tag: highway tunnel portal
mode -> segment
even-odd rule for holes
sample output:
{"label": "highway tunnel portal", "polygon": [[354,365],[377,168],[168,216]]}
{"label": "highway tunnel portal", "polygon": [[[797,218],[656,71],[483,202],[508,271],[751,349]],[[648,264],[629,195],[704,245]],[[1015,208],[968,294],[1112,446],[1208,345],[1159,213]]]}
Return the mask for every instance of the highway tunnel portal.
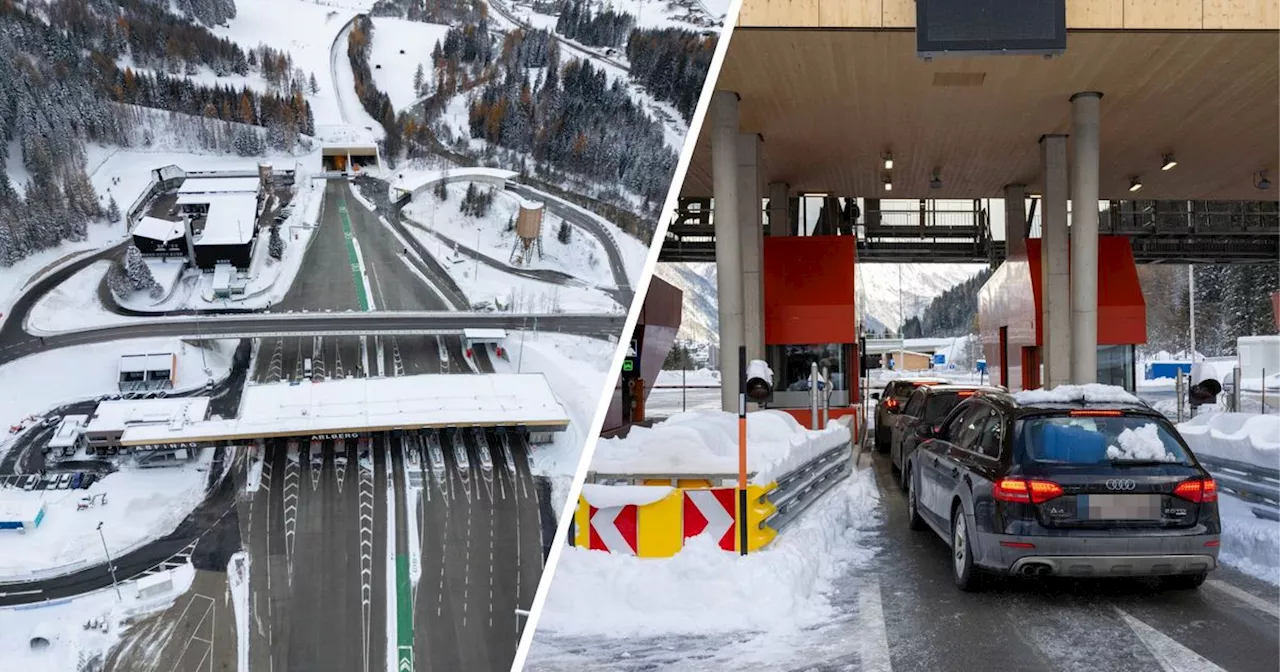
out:
{"label": "highway tunnel portal", "polygon": [[[719,324],[725,381],[738,378],[735,350],[744,344],[750,359],[766,359],[785,382],[818,360],[838,371],[832,416],[851,413],[856,406],[861,308],[855,281],[859,262],[985,262],[1002,267],[999,280],[1030,298],[1028,248],[1037,256],[1036,302],[1020,312],[991,310],[998,287],[987,287],[981,317],[989,367],[998,371],[1029,364],[1022,355],[1044,364],[1043,385],[1095,382],[1100,374],[1099,308],[1133,318],[1144,306],[1105,293],[1132,289],[1127,282],[1133,263],[1275,263],[1280,227],[1275,178],[1280,165],[1280,0],[1239,3],[1161,0],[1010,0],[1009,15],[1027,13],[1023,34],[1013,35],[1011,22],[964,15],[961,4],[916,0],[821,0],[801,6],[782,0],[745,2],[682,191],[681,207],[664,243],[663,261],[716,261],[718,268]],[[1005,329],[1046,335],[1020,354],[993,336]],[[1102,248],[1131,267],[1116,278],[1098,274]],[[723,410],[737,410],[736,386],[723,386]],[[1138,332],[1103,337],[1145,343],[1145,325]],[[807,408],[791,410],[806,425]]]}

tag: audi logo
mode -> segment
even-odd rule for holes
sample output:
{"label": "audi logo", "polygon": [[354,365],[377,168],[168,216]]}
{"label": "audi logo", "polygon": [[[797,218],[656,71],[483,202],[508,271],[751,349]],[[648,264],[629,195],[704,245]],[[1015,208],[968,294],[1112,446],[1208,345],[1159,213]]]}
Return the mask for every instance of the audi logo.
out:
{"label": "audi logo", "polygon": [[1131,491],[1136,489],[1136,482],[1131,479],[1110,479],[1106,481],[1106,488],[1110,490],[1125,491]]}

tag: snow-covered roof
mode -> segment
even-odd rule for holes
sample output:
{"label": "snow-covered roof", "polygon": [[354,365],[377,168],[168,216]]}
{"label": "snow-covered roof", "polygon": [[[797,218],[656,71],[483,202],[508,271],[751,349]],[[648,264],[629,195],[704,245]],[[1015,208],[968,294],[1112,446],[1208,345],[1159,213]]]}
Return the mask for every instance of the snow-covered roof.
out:
{"label": "snow-covered roof", "polygon": [[148,216],[142,218],[133,230],[133,235],[164,242],[179,238],[184,235],[184,224],[180,221],[171,221]]}
{"label": "snow-covered roof", "polygon": [[154,170],[161,181],[167,181],[171,179],[182,177],[186,174],[183,169],[176,165],[169,165]]}
{"label": "snow-covered roof", "polygon": [[219,263],[215,266],[213,280],[213,287],[215,290],[224,289],[229,289],[231,285],[232,274],[235,268],[229,264],[223,263]]}
{"label": "snow-covered roof", "polygon": [[63,417],[48,445],[52,448],[60,448],[74,445],[88,421],[89,415],[68,415]]}
{"label": "snow-covered roof", "polygon": [[221,195],[209,198],[209,210],[205,217],[205,227],[199,237],[195,241],[195,245],[233,245],[246,243],[252,239],[257,223],[257,201],[255,193]]}
{"label": "snow-covered roof", "polygon": [[261,184],[258,177],[224,177],[220,178],[202,177],[193,177],[185,180],[178,190],[179,196],[195,194],[205,194],[210,195],[240,193],[257,193]]}
{"label": "snow-covered roof", "polygon": [[481,342],[501,341],[505,339],[507,335],[505,329],[489,328],[466,328],[463,333],[465,338],[472,341]]}
{"label": "snow-covered roof", "polygon": [[119,369],[121,373],[130,372],[140,372],[166,370],[172,370],[174,366],[174,353],[154,353],[150,354],[121,355]]}
{"label": "snow-covered roof", "polygon": [[520,208],[527,210],[538,210],[544,207],[544,203],[521,198],[520,201]]}
{"label": "snow-covered roof", "polygon": [[435,374],[385,378],[344,379],[292,385],[287,382],[246,386],[241,402],[240,418],[189,424],[180,428],[160,425],[128,427],[120,441],[127,446],[174,442],[201,442],[267,437],[439,427],[478,426],[531,426],[562,431],[570,421],[566,410],[557,400],[543,374],[523,374],[451,375]]}
{"label": "snow-covered roof", "polygon": [[189,397],[184,398],[149,399],[137,400],[110,400],[99,403],[87,427],[88,432],[103,432],[122,431],[130,427],[141,425],[159,425],[166,428],[175,424],[179,425],[199,422],[206,417],[210,397]]}
{"label": "snow-covered roof", "polygon": [[21,498],[12,498],[0,499],[0,520],[7,521],[15,521],[23,523],[34,521],[40,514],[44,506],[43,501],[34,497],[25,497]]}

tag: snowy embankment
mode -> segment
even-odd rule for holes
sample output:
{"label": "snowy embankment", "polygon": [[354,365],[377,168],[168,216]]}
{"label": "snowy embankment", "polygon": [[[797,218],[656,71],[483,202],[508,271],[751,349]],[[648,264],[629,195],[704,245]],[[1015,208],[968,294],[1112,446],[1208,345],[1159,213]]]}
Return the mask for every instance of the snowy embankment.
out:
{"label": "snowy embankment", "polygon": [[[123,340],[97,344],[73,346],[31,355],[0,366],[0,426],[6,427],[27,416],[42,414],[52,408],[117,392],[119,357],[126,354],[175,353],[178,360],[175,375],[175,390],[188,390],[202,387],[209,379],[222,380],[229,374],[232,356],[238,344],[235,340],[209,341],[213,345],[201,354],[201,349],[172,337]],[[0,440],[1,449],[5,440]]]}
{"label": "snowy embankment", "polygon": [[572,547],[564,548],[538,624],[539,631],[554,635],[587,635],[612,638],[678,636],[736,633],[796,631],[822,624],[837,614],[828,597],[835,580],[851,567],[868,564],[874,554],[872,528],[877,522],[878,490],[870,470],[857,471],[812,506],[805,515],[768,547],[745,557],[721,550],[714,539],[705,535],[685,541],[684,549],[671,558],[646,559]]}
{"label": "snowy embankment", "polygon": [[[94,482],[88,490],[5,491],[0,502],[20,504],[39,502],[45,506],[44,518],[38,527],[25,533],[6,531],[0,534],[0,575],[9,583],[65,574],[106,561],[102,548],[103,538],[114,559],[169,533],[204,499],[207,474],[213,451],[205,448],[196,459],[181,466],[153,469],[125,467]],[[92,498],[93,505],[78,511],[82,498]],[[101,521],[101,539],[96,528]]]}
{"label": "snowy embankment", "polygon": [[[1213,413],[1198,416],[1178,425],[1179,432],[1196,455],[1230,460],[1272,469],[1280,468],[1280,417],[1240,413]],[[1222,562],[1261,579],[1280,585],[1280,523],[1259,518],[1252,513],[1252,505],[1220,490],[1219,507],[1223,529],[1221,552]]]}
{"label": "snowy embankment", "polygon": [[[447,185],[448,199],[442,202],[432,193],[420,195],[404,209],[406,215],[430,231],[439,233],[460,245],[480,253],[513,269],[558,271],[589,285],[608,288],[615,287],[605,251],[598,240],[588,232],[570,223],[569,243],[563,243],[557,238],[563,219],[544,209],[541,231],[541,254],[535,248],[527,265],[515,265],[510,262],[519,240],[513,226],[523,199],[484,183],[474,183],[454,179]],[[461,213],[461,206],[467,189],[472,183],[481,191],[492,190],[493,200],[486,217],[475,217]],[[429,240],[420,238],[431,249]]]}
{"label": "snowy embankment", "polygon": [[98,290],[112,262],[101,260],[93,263],[80,270],[46,294],[33,306],[23,326],[27,332],[37,335],[50,335],[92,327],[117,325],[127,323],[133,318],[109,312],[101,302]]}
{"label": "snowy embankment", "polygon": [[683,385],[694,386],[712,386],[719,387],[721,383],[719,370],[701,369],[688,371],[670,370],[664,370],[660,371],[654,386],[679,386]]}
{"label": "snowy embankment", "polygon": [[605,385],[616,344],[597,339],[557,333],[535,333],[531,332],[511,332],[504,347],[510,360],[490,356],[496,373],[539,372],[545,376],[558,401],[568,413],[571,422],[565,432],[557,433],[551,445],[540,446],[532,451],[534,471],[548,477],[552,483],[552,501],[557,513],[567,500],[569,487],[579,465]]}
{"label": "snowy embankment", "polygon": [[[592,471],[613,474],[736,474],[738,469],[737,415],[722,411],[695,411],[674,415],[651,428],[633,427],[625,438],[600,439],[591,463]],[[851,443],[851,432],[846,424],[834,421],[821,431],[807,431],[790,415],[782,411],[766,410],[747,415],[748,471],[753,473],[752,483],[767,484],[800,464],[835,447]]]}
{"label": "snowy embankment", "polygon": [[[167,572],[173,587],[161,594],[141,597],[134,581],[120,585],[120,598],[111,587],[69,599],[15,607],[0,608],[0,668],[7,670],[27,670],[33,672],[99,669],[85,666],[88,660],[101,659],[120,642],[121,635],[127,632],[131,623],[169,608],[178,597],[190,589],[195,577],[193,565],[185,564]],[[38,636],[48,641],[50,646],[40,649],[32,647],[32,639]]]}

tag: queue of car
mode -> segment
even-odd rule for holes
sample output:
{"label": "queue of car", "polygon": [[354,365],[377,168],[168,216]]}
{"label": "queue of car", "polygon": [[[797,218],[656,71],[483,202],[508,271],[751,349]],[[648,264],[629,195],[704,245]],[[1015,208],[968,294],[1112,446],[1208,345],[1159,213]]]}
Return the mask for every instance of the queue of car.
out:
{"label": "queue of car", "polygon": [[959,589],[972,591],[996,576],[1159,577],[1169,587],[1197,588],[1217,565],[1221,530],[1215,481],[1196,459],[1174,427],[1162,414],[1130,395],[1011,394],[1001,388],[921,380],[898,380],[885,390],[876,413],[876,449],[888,453],[900,485],[906,490],[908,523],[912,530],[932,530],[951,547],[952,578]]}

